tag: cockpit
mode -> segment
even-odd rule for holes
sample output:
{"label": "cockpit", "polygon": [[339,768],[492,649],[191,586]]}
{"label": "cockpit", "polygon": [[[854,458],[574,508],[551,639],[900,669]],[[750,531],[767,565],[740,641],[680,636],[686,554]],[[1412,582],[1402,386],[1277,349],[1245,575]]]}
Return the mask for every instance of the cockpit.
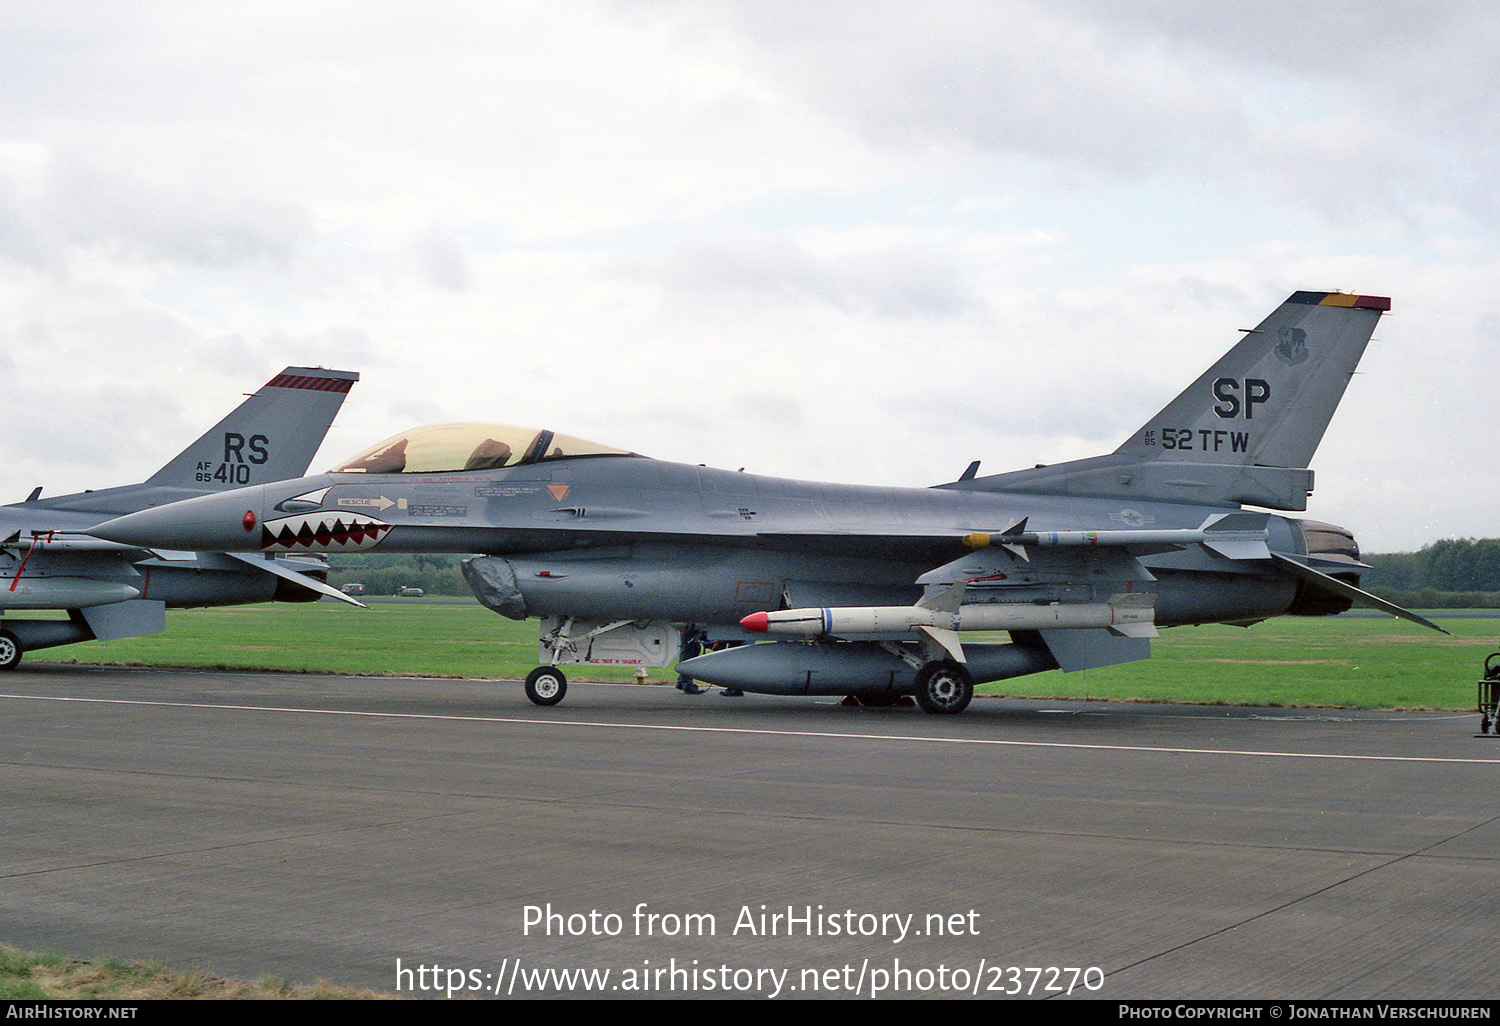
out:
{"label": "cockpit", "polygon": [[415,428],[387,439],[333,469],[329,473],[401,474],[472,472],[584,457],[640,455],[546,430],[482,423],[448,423]]}

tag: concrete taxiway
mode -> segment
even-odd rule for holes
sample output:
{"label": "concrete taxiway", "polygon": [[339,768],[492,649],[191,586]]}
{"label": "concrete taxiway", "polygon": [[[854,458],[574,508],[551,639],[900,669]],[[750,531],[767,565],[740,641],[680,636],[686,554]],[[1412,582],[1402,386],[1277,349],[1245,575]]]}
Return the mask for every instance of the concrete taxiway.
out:
{"label": "concrete taxiway", "polygon": [[1305,711],[978,699],[962,717],[931,717],[913,709],[847,709],[823,699],[689,697],[667,687],[573,685],[564,704],[547,710],[527,704],[517,683],[90,668],[33,663],[0,678],[7,828],[0,837],[0,942],[85,956],[140,957],[235,977],[276,976],[430,994],[447,989],[522,994],[995,996],[1065,987],[1091,998],[1490,998],[1500,970],[1494,927],[1500,920],[1500,742],[1473,738],[1478,714]]}

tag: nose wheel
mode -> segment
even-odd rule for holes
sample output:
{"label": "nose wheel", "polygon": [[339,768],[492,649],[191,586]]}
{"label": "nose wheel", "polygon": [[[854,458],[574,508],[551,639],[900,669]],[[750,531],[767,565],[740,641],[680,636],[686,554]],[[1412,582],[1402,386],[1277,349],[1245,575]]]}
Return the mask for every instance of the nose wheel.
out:
{"label": "nose wheel", "polygon": [[565,675],[554,666],[538,666],[528,675],[524,683],[525,694],[530,701],[539,706],[550,706],[558,704],[566,696],[567,682]]}

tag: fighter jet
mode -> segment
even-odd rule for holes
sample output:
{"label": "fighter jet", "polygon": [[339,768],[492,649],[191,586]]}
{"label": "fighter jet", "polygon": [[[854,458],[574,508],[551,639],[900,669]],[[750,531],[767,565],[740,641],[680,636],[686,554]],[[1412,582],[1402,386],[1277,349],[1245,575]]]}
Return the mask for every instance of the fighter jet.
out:
{"label": "fighter jet", "polygon": [[554,432],[483,424],[440,424],[397,434],[322,475],[198,498],[121,517],[92,531],[118,543],[269,553],[385,550],[469,552],[465,576],[481,603],[510,618],[541,617],[540,662],[525,684],[532,702],[561,701],[568,683],[558,664],[671,665],[694,680],[745,691],[791,695],[851,695],[871,705],[912,694],[929,713],[959,713],[970,701],[974,684],[1055,669],[1068,672],[1146,658],[1159,628],[1216,622],[1247,624],[1278,615],[1330,615],[1358,602],[1441,629],[1356,587],[1364,569],[1353,535],[1343,528],[1266,511],[1305,511],[1313,485],[1311,458],[1389,299],[1373,296],[1298,291],[1110,455],[982,477],[974,464],[957,480],[929,488],[880,488],[804,482],[670,463]]}
{"label": "fighter jet", "polygon": [[[318,578],[326,576],[325,562],[205,551],[173,552],[103,541],[82,532],[106,519],[198,495],[303,476],[358,373],[289,366],[144,483],[45,498],[38,486],[24,502],[0,506],[0,669],[14,669],[26,651],[86,641],[122,638],[164,630],[166,607],[225,605],[267,601],[312,601],[324,594],[342,597]],[[65,610],[68,619],[14,617],[16,611]]]}

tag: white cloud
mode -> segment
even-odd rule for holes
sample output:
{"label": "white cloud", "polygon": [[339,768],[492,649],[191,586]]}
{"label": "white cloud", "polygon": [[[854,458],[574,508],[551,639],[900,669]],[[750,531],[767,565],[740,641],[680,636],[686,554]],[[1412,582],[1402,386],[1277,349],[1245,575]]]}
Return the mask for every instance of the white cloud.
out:
{"label": "white cloud", "polygon": [[766,303],[826,304],[847,312],[892,317],[921,316],[955,316],[983,311],[983,302],[964,281],[964,271],[951,258],[949,249],[926,239],[917,244],[856,245],[833,252],[819,252],[815,242],[806,242],[789,234],[752,233],[682,238],[662,262],[660,274],[664,287],[675,292],[700,295],[707,302],[727,301],[748,307]]}

